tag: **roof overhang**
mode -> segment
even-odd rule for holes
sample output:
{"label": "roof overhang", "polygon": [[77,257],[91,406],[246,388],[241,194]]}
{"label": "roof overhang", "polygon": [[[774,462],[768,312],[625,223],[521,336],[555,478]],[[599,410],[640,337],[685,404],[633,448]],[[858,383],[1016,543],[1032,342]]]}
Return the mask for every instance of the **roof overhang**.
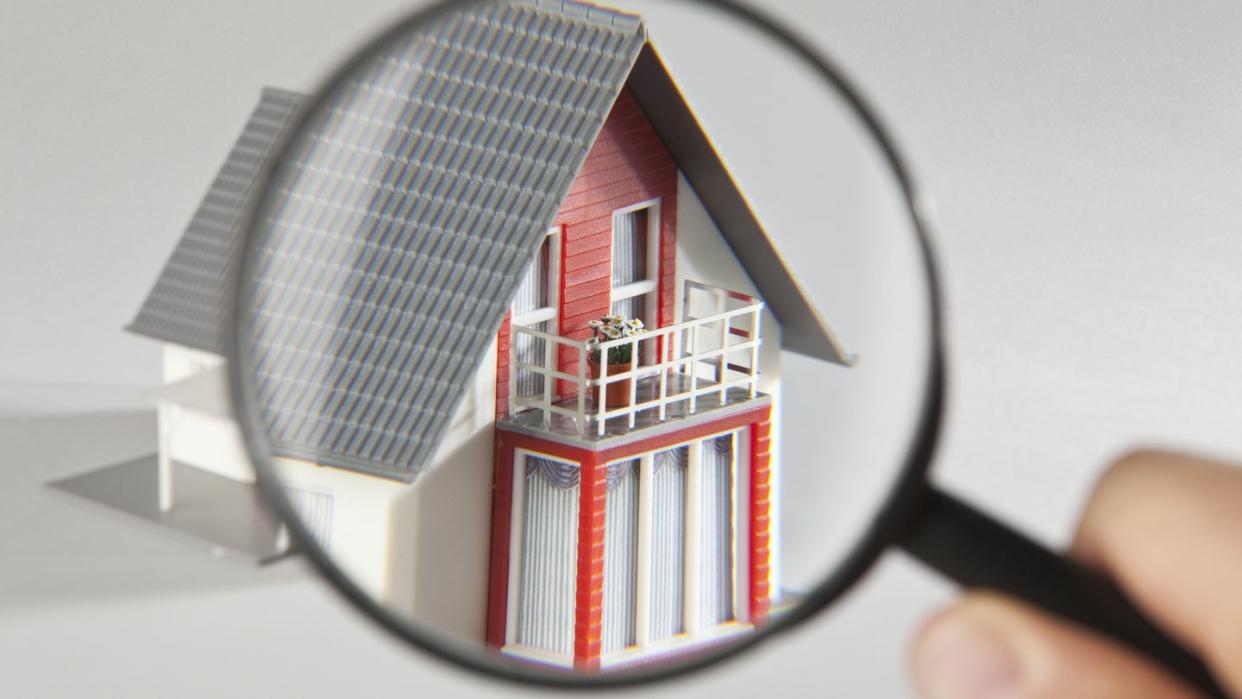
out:
{"label": "roof overhang", "polygon": [[671,154],[711,218],[767,305],[781,323],[782,345],[785,349],[817,359],[848,366],[856,362],[856,357],[847,352],[813,302],[758,219],[756,214],[676,83],[651,43],[647,42],[641,50],[627,82],[627,86]]}

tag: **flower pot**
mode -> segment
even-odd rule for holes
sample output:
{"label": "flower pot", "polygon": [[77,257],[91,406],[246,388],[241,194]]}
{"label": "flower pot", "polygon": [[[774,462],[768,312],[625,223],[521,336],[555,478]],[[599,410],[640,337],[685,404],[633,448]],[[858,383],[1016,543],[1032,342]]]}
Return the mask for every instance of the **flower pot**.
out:
{"label": "flower pot", "polygon": [[[605,394],[605,406],[609,408],[626,407],[631,405],[631,390],[632,376],[607,383]],[[623,363],[608,363],[608,378],[624,372],[628,372],[634,370],[634,361]],[[588,358],[588,365],[593,379],[600,379],[600,363],[593,358]],[[599,387],[595,385],[592,389],[592,398],[598,405],[599,397]]]}

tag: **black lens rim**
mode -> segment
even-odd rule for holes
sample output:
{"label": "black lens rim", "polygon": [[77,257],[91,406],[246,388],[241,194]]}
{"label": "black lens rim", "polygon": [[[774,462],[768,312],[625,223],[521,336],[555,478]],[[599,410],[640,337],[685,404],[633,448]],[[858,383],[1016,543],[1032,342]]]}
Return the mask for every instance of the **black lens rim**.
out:
{"label": "black lens rim", "polygon": [[[851,82],[824,54],[760,11],[733,0],[685,0],[690,3],[717,10],[752,27],[805,62],[840,95],[879,146],[900,187],[921,251],[929,287],[927,296],[931,346],[928,355],[927,386],[911,448],[894,485],[861,539],[854,545],[839,567],[797,606],[754,634],[678,663],[590,676],[542,669],[499,660],[458,647],[441,636],[418,628],[366,594],[315,544],[286,497],[272,465],[271,450],[255,410],[252,367],[241,343],[251,298],[241,280],[250,278],[255,238],[251,233],[263,207],[256,204],[243,214],[245,236],[241,259],[229,288],[235,289],[232,324],[226,329],[232,403],[264,497],[288,527],[293,539],[317,569],[355,608],[400,639],[457,668],[477,672],[497,680],[564,689],[629,687],[684,676],[730,659],[811,618],[859,581],[900,533],[927,490],[927,475],[932,461],[944,405],[945,367],[939,277],[930,240],[927,207],[888,131]],[[366,43],[321,84],[291,133],[298,134],[338,84],[373,53],[423,23],[460,8],[463,0],[438,0],[433,6],[412,13]],[[266,192],[278,164],[286,157],[290,139],[278,147],[279,156],[259,175],[259,187]]]}

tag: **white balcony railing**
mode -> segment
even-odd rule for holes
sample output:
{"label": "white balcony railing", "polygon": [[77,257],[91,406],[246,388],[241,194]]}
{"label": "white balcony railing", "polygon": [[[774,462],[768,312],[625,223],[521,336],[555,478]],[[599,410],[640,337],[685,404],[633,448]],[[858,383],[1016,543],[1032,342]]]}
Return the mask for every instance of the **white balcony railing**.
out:
{"label": "white balcony railing", "polygon": [[[579,435],[592,428],[602,437],[609,419],[623,419],[628,428],[634,428],[639,415],[646,413],[664,422],[675,408],[678,414],[694,414],[705,397],[715,398],[712,405],[723,405],[738,394],[729,389],[743,389],[745,398],[755,398],[758,374],[762,302],[746,294],[686,280],[683,298],[683,321],[635,336],[596,344],[542,332],[529,327],[513,326],[510,347],[509,415],[532,409],[540,410],[545,427],[558,415],[572,419]],[[631,356],[640,358],[633,368],[611,373],[608,363],[599,364],[599,378],[589,376],[587,358],[597,350],[605,357],[610,348],[631,345]],[[629,404],[610,408],[606,404],[607,385],[629,379]],[[536,382],[515,380],[522,372],[543,378]],[[537,383],[537,390],[520,390],[519,385]],[[519,346],[526,348],[524,361],[519,361]],[[598,399],[589,398],[594,391]]]}

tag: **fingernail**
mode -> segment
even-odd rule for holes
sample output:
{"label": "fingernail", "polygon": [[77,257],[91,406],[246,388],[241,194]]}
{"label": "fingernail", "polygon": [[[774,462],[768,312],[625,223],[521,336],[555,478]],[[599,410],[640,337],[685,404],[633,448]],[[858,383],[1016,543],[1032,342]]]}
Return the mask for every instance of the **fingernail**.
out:
{"label": "fingernail", "polygon": [[920,689],[928,699],[1018,699],[1024,696],[1018,663],[1008,649],[996,636],[968,621],[958,618],[949,613],[932,621],[918,643],[915,661],[915,676]]}

